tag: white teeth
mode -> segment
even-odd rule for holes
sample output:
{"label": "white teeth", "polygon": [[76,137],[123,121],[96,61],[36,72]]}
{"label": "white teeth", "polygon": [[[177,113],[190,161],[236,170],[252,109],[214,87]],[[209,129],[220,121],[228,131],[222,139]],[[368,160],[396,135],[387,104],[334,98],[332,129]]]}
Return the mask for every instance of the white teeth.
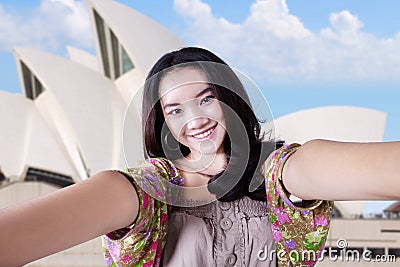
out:
{"label": "white teeth", "polygon": [[200,139],[204,138],[208,136],[213,132],[214,129],[215,128],[211,129],[203,133],[197,135],[193,135],[194,137]]}

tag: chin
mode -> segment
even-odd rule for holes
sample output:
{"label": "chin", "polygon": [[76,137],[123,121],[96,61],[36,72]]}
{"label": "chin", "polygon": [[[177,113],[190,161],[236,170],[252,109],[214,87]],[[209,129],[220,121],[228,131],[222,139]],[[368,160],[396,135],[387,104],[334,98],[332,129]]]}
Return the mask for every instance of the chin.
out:
{"label": "chin", "polygon": [[[221,150],[221,146],[223,146],[223,142],[218,142],[216,145],[216,141],[206,140],[200,143],[200,145],[195,148],[191,149],[191,151],[195,150],[197,153],[201,153],[203,155],[214,155],[218,153],[220,151],[223,151],[223,149]],[[219,146],[216,146],[217,144]]]}

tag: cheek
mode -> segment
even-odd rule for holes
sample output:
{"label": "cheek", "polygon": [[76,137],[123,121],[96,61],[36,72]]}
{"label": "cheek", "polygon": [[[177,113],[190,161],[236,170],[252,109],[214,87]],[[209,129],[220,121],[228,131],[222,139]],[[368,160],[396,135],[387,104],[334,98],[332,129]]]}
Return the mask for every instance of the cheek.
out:
{"label": "cheek", "polygon": [[226,122],[225,124],[225,116],[221,106],[218,104],[217,104],[212,107],[214,108],[209,109],[207,113],[208,113],[207,116],[212,119],[216,121],[222,125],[225,129]]}
{"label": "cheek", "polygon": [[226,127],[226,125],[225,116],[221,107],[218,114],[219,114],[219,115],[218,119],[221,124],[222,124],[225,129]]}
{"label": "cheek", "polygon": [[178,137],[182,129],[182,122],[178,119],[172,118],[174,119],[168,119],[166,120],[166,124],[168,128],[174,137],[178,140]]}

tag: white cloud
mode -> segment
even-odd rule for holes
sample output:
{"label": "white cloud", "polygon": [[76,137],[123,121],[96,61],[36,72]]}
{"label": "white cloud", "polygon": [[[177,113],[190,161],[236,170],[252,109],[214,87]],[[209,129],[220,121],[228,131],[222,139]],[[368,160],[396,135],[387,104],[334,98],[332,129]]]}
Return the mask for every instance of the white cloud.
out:
{"label": "white cloud", "polygon": [[400,34],[387,39],[380,39],[371,34],[362,31],[363,23],[357,17],[346,10],[329,15],[330,26],[317,33],[311,31],[305,27],[299,18],[291,14],[285,0],[257,0],[251,5],[250,13],[245,21],[240,24],[234,24],[223,18],[218,18],[213,15],[210,6],[200,0],[174,0],[174,7],[177,12],[186,19],[187,23],[183,36],[188,43],[209,48],[241,70],[262,81],[333,80],[337,81],[367,79],[383,79],[400,80]]}
{"label": "white cloud", "polygon": [[330,18],[330,22],[332,26],[336,31],[346,33],[354,33],[361,29],[363,26],[363,24],[356,16],[352,15],[349,11],[345,10],[338,13],[335,13],[331,14]]}
{"label": "white cloud", "polygon": [[0,4],[0,50],[5,51],[10,51],[13,46],[28,46],[51,51],[57,51],[64,48],[69,44],[84,48],[91,48],[93,45],[93,38],[90,23],[85,4],[81,1],[71,0],[42,0],[39,7],[27,11],[23,14],[5,10]]}

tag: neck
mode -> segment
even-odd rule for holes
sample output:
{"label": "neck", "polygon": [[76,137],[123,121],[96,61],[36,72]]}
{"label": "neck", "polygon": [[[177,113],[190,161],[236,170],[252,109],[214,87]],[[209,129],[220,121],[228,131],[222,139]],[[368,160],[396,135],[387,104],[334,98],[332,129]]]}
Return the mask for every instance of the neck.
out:
{"label": "neck", "polygon": [[187,172],[197,173],[209,176],[215,175],[221,172],[225,169],[227,162],[227,158],[222,148],[221,150],[214,154],[202,154],[197,151],[193,153],[192,151],[188,156],[177,161],[178,168]]}

